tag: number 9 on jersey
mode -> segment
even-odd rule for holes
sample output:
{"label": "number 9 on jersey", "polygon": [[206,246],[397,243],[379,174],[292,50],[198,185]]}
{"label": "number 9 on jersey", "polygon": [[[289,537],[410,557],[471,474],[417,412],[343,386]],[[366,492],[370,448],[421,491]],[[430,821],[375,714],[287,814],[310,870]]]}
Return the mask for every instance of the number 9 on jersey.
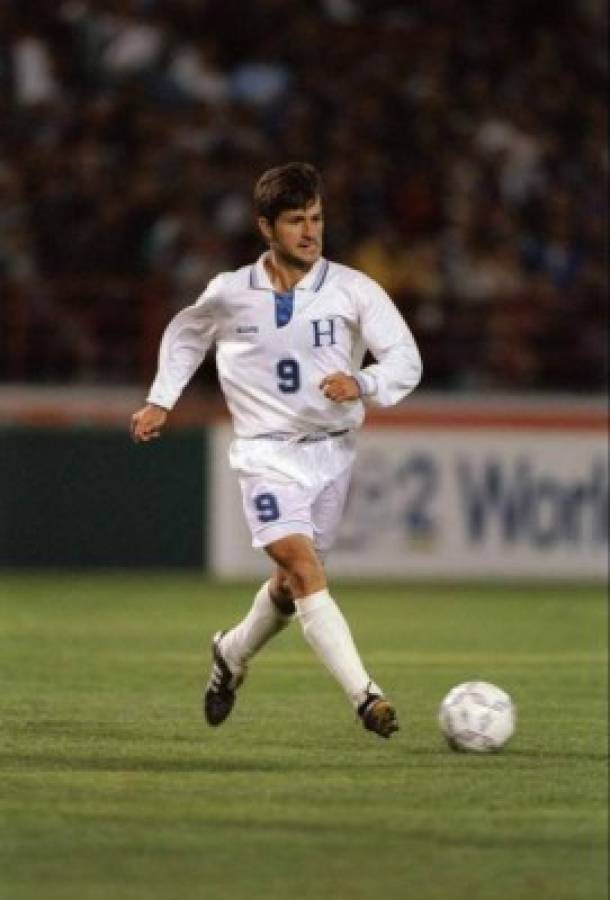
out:
{"label": "number 9 on jersey", "polygon": [[300,371],[298,362],[290,358],[286,358],[278,361],[276,368],[279,390],[283,393],[294,393],[298,391],[300,387]]}

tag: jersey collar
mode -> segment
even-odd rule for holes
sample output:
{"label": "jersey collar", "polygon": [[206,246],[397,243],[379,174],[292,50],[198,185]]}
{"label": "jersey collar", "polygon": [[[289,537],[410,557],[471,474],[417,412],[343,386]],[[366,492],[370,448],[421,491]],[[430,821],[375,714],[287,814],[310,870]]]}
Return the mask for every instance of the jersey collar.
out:
{"label": "jersey collar", "polygon": [[[321,256],[309,271],[294,287],[298,290],[305,290],[314,292],[318,292],[326,279],[329,267],[329,261]],[[259,258],[250,268],[249,279],[249,285],[251,289],[258,290],[266,290],[275,291],[267,272],[264,264],[264,260],[266,256],[266,251]]]}

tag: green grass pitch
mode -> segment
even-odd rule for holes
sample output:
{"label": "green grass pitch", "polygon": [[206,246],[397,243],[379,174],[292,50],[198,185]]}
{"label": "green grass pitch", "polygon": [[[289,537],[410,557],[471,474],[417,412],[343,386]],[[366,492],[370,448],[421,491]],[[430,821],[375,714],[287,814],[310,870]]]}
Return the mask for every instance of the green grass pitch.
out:
{"label": "green grass pitch", "polygon": [[[256,900],[389,900],[596,900],[605,896],[607,767],[606,718],[606,613],[601,587],[335,585],[334,593],[347,615],[367,666],[396,702],[404,728],[387,743],[359,727],[340,690],[314,658],[294,624],[256,659],[230,721],[216,731],[203,726],[200,710],[201,684],[207,674],[209,633],[238,619],[250,603],[253,585],[216,585],[192,575],[41,575],[0,575],[1,758],[0,797],[0,897],[4,900]],[[452,754],[442,743],[436,725],[437,704],[450,686],[473,677],[494,681],[514,695],[519,713],[518,733],[503,753],[487,756]]]}

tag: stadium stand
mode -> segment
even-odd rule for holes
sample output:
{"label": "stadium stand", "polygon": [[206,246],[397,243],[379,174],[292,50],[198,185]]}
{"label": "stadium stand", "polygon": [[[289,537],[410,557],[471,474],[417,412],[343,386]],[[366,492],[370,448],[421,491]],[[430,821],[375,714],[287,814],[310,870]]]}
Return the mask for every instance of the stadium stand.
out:
{"label": "stadium stand", "polygon": [[327,254],[368,271],[389,290],[412,324],[426,362],[426,388],[599,392],[605,383],[606,190],[608,166],[604,92],[606,65],[603,4],[590,0],[498,0],[492,4],[476,0],[320,0],[313,2],[214,0],[65,0],[55,3],[6,0],[0,8],[0,377],[5,381],[98,384],[148,381],[161,327],[176,308],[193,301],[212,274],[241,264],[261,251],[251,221],[250,192],[253,180],[265,167],[294,158],[313,160],[325,174],[329,225]]}

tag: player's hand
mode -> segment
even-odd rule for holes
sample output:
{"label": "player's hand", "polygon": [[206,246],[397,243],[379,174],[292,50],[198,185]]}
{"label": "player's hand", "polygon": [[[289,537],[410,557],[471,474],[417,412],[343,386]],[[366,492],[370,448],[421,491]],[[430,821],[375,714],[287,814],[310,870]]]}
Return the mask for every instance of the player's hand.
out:
{"label": "player's hand", "polygon": [[360,397],[360,388],[358,382],[353,376],[340,372],[336,372],[325,377],[320,384],[320,388],[327,398],[335,402],[344,402],[356,400]]}
{"label": "player's hand", "polygon": [[134,442],[146,442],[151,440],[160,436],[161,430],[166,421],[168,413],[164,408],[152,404],[148,404],[134,414],[131,419],[131,435]]}

